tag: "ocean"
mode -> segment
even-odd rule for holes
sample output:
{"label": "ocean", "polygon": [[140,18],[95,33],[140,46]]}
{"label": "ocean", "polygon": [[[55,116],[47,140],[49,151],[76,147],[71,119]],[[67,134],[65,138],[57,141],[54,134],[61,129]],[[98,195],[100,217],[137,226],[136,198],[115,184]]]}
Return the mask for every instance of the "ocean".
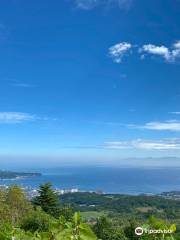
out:
{"label": "ocean", "polygon": [[36,172],[41,172],[42,176],[26,178],[22,179],[4,180],[0,180],[0,185],[5,184],[7,185],[12,184],[17,184],[24,187],[28,187],[37,188],[41,184],[47,182],[51,182],[54,188],[64,189],[68,189],[77,188],[82,191],[101,191],[107,193],[113,193],[136,194],[156,194],[164,192],[176,190],[180,190],[180,168],[140,168],[136,167],[132,168],[120,167],[77,167],[66,166],[53,169],[36,169]]}

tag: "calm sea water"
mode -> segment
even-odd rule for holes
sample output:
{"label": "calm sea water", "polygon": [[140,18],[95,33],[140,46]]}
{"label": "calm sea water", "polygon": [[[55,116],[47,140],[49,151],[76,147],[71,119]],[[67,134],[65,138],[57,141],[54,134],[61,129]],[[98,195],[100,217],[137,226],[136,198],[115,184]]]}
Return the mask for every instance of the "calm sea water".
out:
{"label": "calm sea water", "polygon": [[46,170],[37,169],[37,171],[41,172],[43,176],[16,180],[0,180],[0,184],[17,184],[22,186],[26,186],[37,187],[41,184],[47,182],[51,182],[54,187],[62,189],[78,188],[80,190],[95,191],[100,190],[104,192],[113,193],[142,194],[140,193],[154,193],[152,194],[160,193],[166,191],[180,190],[180,168],[135,168],[101,167],[63,167],[59,168]]}

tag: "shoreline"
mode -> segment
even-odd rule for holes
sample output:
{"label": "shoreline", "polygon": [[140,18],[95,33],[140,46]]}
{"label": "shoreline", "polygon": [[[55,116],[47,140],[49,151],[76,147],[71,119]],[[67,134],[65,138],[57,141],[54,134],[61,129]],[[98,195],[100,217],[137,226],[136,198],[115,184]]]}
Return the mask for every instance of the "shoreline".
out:
{"label": "shoreline", "polygon": [[[134,197],[142,196],[153,197],[162,197],[170,199],[172,198],[178,200],[180,200],[180,190],[163,191],[158,193],[146,192],[135,192],[137,193],[129,192],[109,192],[94,190],[83,190],[76,188],[69,188],[63,189],[57,188],[53,188],[55,192],[57,195],[72,194],[77,194],[75,193],[83,194],[90,193],[88,194],[107,195],[116,195]],[[36,195],[38,192],[39,187],[24,186],[16,184],[19,186],[29,195],[30,194]],[[0,184],[0,188],[5,188],[5,189],[9,188],[9,187],[14,184]],[[16,180],[18,179],[13,179]],[[2,180],[1,178],[0,180]],[[7,180],[6,178],[5,180]],[[10,180],[12,180],[11,178]]]}

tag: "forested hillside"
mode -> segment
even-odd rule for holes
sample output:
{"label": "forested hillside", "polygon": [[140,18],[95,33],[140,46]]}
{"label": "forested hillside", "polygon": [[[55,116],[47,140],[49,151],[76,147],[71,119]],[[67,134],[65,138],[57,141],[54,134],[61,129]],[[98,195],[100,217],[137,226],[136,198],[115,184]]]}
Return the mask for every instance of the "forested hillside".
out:
{"label": "forested hillside", "polygon": [[180,220],[180,200],[167,199],[161,196],[152,196],[142,195],[134,196],[130,195],[114,194],[107,194],[87,193],[83,193],[79,192],[77,193],[71,193],[65,194],[60,197],[62,202],[66,204],[70,204],[75,210],[83,212],[89,212],[93,211],[100,212],[105,212],[110,215],[115,217],[119,215],[122,216],[122,215],[144,219],[151,215],[153,215],[160,218],[172,220]]}
{"label": "forested hillside", "polygon": [[6,171],[0,170],[0,179],[10,179],[21,178],[30,177],[37,176],[41,176],[41,174],[39,173],[32,173],[22,172],[18,172]]}
{"label": "forested hillside", "polygon": [[[179,220],[179,201],[167,200],[160,197],[135,196],[115,195],[103,195],[92,193],[82,193],[66,194],[58,197],[51,188],[51,184],[48,183],[40,186],[39,191],[39,195],[30,201],[27,198],[22,189],[17,186],[12,186],[7,189],[0,189],[0,240],[35,240],[39,239],[44,240],[117,240],[128,240],[139,239],[143,240],[164,239],[180,239],[178,220]],[[136,236],[135,231],[136,227],[141,227],[145,232],[140,236]],[[152,228],[157,233],[149,233]],[[168,232],[166,234],[162,233],[164,231]]]}

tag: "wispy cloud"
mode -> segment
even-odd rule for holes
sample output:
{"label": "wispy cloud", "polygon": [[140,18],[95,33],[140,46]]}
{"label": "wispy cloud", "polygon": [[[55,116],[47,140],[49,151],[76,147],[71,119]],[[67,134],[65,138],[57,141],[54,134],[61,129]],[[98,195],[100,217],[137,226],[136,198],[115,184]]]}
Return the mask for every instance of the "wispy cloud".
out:
{"label": "wispy cloud", "polygon": [[164,131],[176,131],[174,132],[180,131],[180,121],[174,120],[167,120],[169,121],[161,122],[149,122],[141,126],[142,125],[127,125],[132,128],[145,129],[151,130]]}
{"label": "wispy cloud", "polygon": [[100,3],[100,1],[98,0],[76,0],[76,6],[81,9],[85,10],[89,10],[94,8],[96,5]]}
{"label": "wispy cloud", "polygon": [[180,115],[180,111],[175,111],[173,112],[168,112],[171,114]]}
{"label": "wispy cloud", "polygon": [[22,82],[15,79],[8,79],[9,84],[11,87],[26,88],[32,88],[36,87],[36,85],[26,82]]}
{"label": "wispy cloud", "polygon": [[126,8],[127,9],[131,7],[132,5],[133,0],[116,0],[118,1],[115,0],[118,4],[120,8]]}
{"label": "wispy cloud", "polygon": [[97,6],[101,5],[102,6],[106,6],[106,7],[111,5],[114,4],[120,8],[122,9],[126,9],[130,8],[130,7],[132,4],[133,0],[75,0],[75,3],[77,7],[83,10],[90,10],[96,7]]}
{"label": "wispy cloud", "polygon": [[25,122],[34,121],[58,121],[58,118],[54,117],[41,116],[35,115],[37,114],[33,114],[22,112],[0,112],[0,124],[16,124]]}
{"label": "wispy cloud", "polygon": [[129,43],[127,42],[122,42],[117,44],[116,44],[110,47],[109,50],[109,54],[111,58],[112,58],[114,62],[119,63],[122,61],[123,56],[127,54],[127,53],[132,47],[133,46]]}
{"label": "wispy cloud", "polygon": [[[180,121],[178,120],[169,120],[165,121],[156,121],[148,122],[142,125],[134,124],[126,124],[121,122],[101,121],[91,121],[91,123],[101,125],[103,125],[115,127],[120,127],[132,129],[146,130],[164,131],[170,131],[179,132],[180,130]],[[134,112],[137,110],[135,109],[129,109],[130,112]],[[173,114],[179,114],[180,116],[180,112],[176,112]]]}
{"label": "wispy cloud", "polygon": [[169,48],[163,45],[159,46],[152,44],[147,44],[142,46],[139,50],[140,54],[141,52],[143,57],[145,56],[142,54],[147,54],[159,56],[161,56],[165,61],[170,62],[175,62],[179,57],[180,59],[180,41],[178,41],[171,46],[173,47],[169,47]]}
{"label": "wispy cloud", "polygon": [[13,87],[26,88],[34,88],[35,86],[36,85],[25,83],[11,83],[13,84],[9,84]]}
{"label": "wispy cloud", "polygon": [[27,121],[33,121],[38,119],[38,117],[34,115],[28,114],[30,113],[16,112],[0,112],[0,124],[12,124],[19,123]]}
{"label": "wispy cloud", "polygon": [[124,141],[117,141],[107,142],[104,144],[104,148],[109,149],[113,149],[117,150],[124,149],[131,149],[150,150],[180,150],[180,139],[169,139],[155,140],[137,139],[136,140]]}

